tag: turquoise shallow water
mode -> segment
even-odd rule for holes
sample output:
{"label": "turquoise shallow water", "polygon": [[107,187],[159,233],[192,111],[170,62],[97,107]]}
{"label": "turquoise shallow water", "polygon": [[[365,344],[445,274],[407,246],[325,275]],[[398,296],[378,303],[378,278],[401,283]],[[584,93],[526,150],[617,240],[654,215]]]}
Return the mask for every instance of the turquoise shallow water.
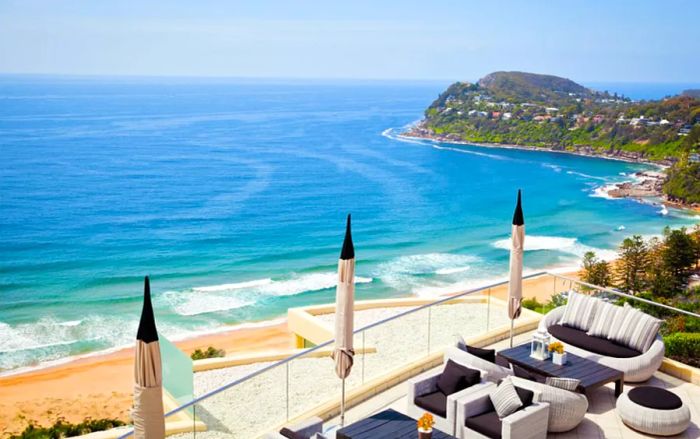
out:
{"label": "turquoise shallow water", "polygon": [[662,218],[658,206],[596,196],[596,189],[644,166],[553,153],[435,144],[425,141],[403,141],[395,135],[416,119],[446,84],[372,83],[270,83],[180,80],[102,80],[3,77],[0,81],[0,366],[2,371],[132,343],[139,313],[142,277],[151,274],[159,329],[170,339],[217,330],[227,325],[261,321],[282,316],[288,307],[334,300],[334,272],[343,237],[345,213],[352,212],[358,267],[358,299],[410,294],[434,295],[506,275],[508,257],[507,242],[516,189],[523,188],[527,233],[526,269],[575,265],[586,250],[593,249],[607,255],[627,233],[659,234],[663,227],[693,223],[694,217],[677,210]]}

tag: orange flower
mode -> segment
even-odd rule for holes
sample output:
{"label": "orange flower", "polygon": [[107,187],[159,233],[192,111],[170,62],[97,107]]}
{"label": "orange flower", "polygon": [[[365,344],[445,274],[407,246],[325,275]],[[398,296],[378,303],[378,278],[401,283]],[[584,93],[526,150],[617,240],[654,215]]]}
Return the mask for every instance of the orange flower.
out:
{"label": "orange flower", "polygon": [[417,425],[419,429],[425,430],[429,430],[433,427],[435,423],[432,414],[425,412],[417,422]]}
{"label": "orange flower", "polygon": [[561,342],[557,341],[550,343],[548,347],[548,351],[551,352],[553,351],[559,354],[563,354],[565,351],[564,346]]}

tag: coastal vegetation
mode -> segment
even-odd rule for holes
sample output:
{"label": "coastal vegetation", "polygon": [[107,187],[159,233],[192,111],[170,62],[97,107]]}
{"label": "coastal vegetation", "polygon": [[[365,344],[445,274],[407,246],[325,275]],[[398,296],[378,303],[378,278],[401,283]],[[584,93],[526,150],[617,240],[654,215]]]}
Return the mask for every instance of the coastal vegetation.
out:
{"label": "coastal vegetation", "polygon": [[[613,263],[599,259],[594,252],[588,252],[583,256],[580,274],[581,280],[591,284],[618,289],[641,298],[696,313],[700,312],[700,285],[690,282],[693,273],[697,270],[700,259],[700,227],[688,232],[685,228],[677,229],[666,228],[662,237],[645,240],[638,234],[624,239],[618,249],[618,258]],[[700,319],[675,312],[632,299],[606,296],[620,306],[626,303],[639,309],[664,321],[661,331],[666,347],[666,356],[696,367],[700,367]],[[545,314],[555,308],[566,304],[565,294],[555,294],[544,304],[534,298],[522,300],[523,307]],[[593,289],[587,288],[589,292],[594,293]]]}
{"label": "coastal vegetation", "polygon": [[[662,237],[645,240],[638,234],[624,239],[618,248],[618,259],[612,263],[599,260],[593,252],[586,252],[582,261],[581,279],[587,282],[602,286],[614,287],[639,297],[696,313],[700,311],[700,287],[690,281],[700,259],[700,227],[688,232],[685,228],[675,229],[666,228]],[[697,366],[700,358],[700,319],[676,313],[631,299],[618,299],[619,304],[626,302],[657,318],[663,319],[662,332],[666,346],[666,353],[668,357]]]}
{"label": "coastal vegetation", "polygon": [[38,426],[31,422],[26,427],[21,433],[9,436],[10,439],[60,439],[66,437],[81,436],[89,433],[108,430],[120,426],[126,425],[124,422],[117,419],[95,419],[87,418],[83,421],[75,424],[68,422],[63,418],[58,418],[52,426],[44,427]]}
{"label": "coastal vegetation", "polygon": [[224,357],[226,352],[222,349],[213,348],[213,346],[209,346],[206,350],[196,349],[190,356],[192,360],[199,360],[203,359]]}
{"label": "coastal vegetation", "polygon": [[683,203],[700,203],[700,157],[696,154],[700,147],[700,96],[696,90],[688,90],[680,95],[667,97],[660,100],[634,101],[627,97],[605,91],[594,91],[567,79],[554,76],[519,72],[494,72],[474,83],[458,82],[451,85],[425,110],[424,119],[405,134],[445,141],[517,145],[527,147],[540,147],[583,154],[605,156],[640,161],[658,162],[672,167],[664,190],[671,200]]}

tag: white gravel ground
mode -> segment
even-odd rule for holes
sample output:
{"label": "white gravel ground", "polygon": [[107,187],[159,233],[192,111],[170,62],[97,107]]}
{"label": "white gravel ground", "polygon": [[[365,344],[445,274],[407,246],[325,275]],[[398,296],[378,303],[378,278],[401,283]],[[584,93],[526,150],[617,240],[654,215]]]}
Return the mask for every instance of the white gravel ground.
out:
{"label": "white gravel ground", "polygon": [[[209,431],[197,433],[197,438],[250,438],[301,414],[317,405],[341,396],[341,383],[335,374],[333,360],[327,358],[300,358],[274,368],[204,401],[196,406],[196,414],[208,425]],[[346,389],[350,390],[370,380],[453,343],[458,333],[467,338],[508,322],[505,309],[492,304],[487,314],[487,304],[459,303],[433,307],[412,313],[363,332],[355,336],[355,348],[359,350],[364,345],[376,348],[376,353],[356,356],[351,375],[346,381]],[[196,373],[194,377],[195,394],[200,395],[247,375],[272,363],[249,365]],[[355,312],[356,329],[411,309],[404,307],[366,310]],[[334,314],[317,317],[332,326]],[[189,434],[178,437],[193,437]]]}

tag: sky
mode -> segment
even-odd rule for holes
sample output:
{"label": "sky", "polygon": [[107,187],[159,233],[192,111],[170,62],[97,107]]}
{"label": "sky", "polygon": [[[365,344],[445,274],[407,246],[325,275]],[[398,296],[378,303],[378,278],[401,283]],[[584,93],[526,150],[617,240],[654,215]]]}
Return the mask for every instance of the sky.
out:
{"label": "sky", "polygon": [[699,30],[700,2],[675,0],[561,1],[398,1],[394,0],[310,1],[301,0],[197,1],[0,0],[0,74],[26,74],[106,75],[287,78],[439,80],[474,80],[496,70],[515,70],[554,74],[579,81],[660,82],[700,82],[700,34]]}

